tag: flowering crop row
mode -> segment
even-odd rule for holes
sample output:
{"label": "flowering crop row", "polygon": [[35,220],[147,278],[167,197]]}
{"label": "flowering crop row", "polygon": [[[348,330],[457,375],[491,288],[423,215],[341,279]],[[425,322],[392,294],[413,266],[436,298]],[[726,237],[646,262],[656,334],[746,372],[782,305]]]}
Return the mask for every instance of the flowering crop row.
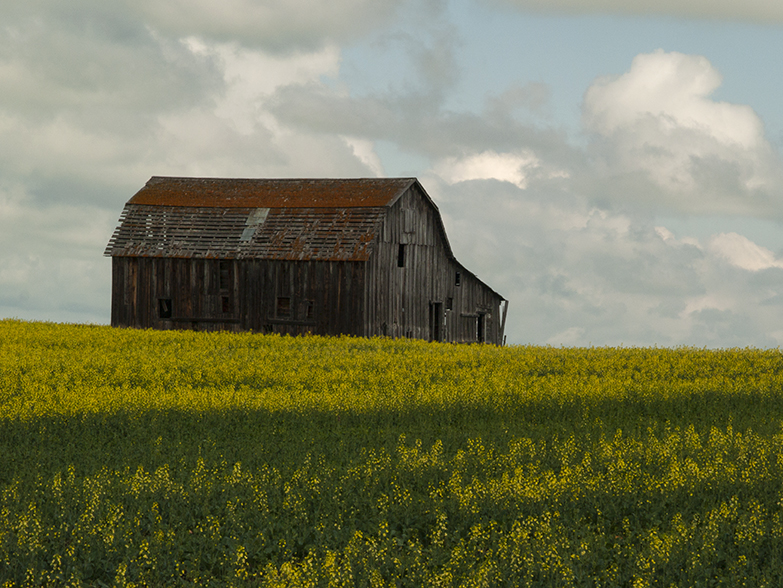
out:
{"label": "flowering crop row", "polygon": [[778,350],[725,350],[458,346],[383,339],[285,337],[239,334],[145,331],[0,320],[0,586],[512,586],[778,586],[783,582],[783,356]]}

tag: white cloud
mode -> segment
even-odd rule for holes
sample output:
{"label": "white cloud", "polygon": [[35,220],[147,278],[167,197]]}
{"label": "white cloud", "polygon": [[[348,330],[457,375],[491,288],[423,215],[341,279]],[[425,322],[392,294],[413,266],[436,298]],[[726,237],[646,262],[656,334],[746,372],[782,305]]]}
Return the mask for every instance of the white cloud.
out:
{"label": "white cloud", "polygon": [[464,181],[480,179],[493,179],[509,182],[523,189],[527,187],[527,169],[539,167],[540,163],[534,154],[528,151],[521,154],[505,153],[499,153],[492,151],[486,151],[481,153],[459,158],[447,158],[435,165],[436,172],[450,184]]}
{"label": "white cloud", "polygon": [[341,137],[350,148],[357,158],[364,163],[374,176],[381,177],[385,175],[382,164],[380,159],[375,151],[373,142],[360,138],[345,136]]}
{"label": "white cloud", "polygon": [[780,171],[780,161],[766,139],[762,122],[749,106],[714,101],[709,97],[721,82],[720,75],[704,57],[658,51],[636,56],[627,74],[599,78],[586,92],[583,107],[584,125],[598,138],[591,148],[603,166],[595,169],[605,178],[592,186],[597,194],[626,204],[630,203],[655,209],[661,206],[690,213],[736,213],[783,216],[783,206],[779,195],[783,184]]}
{"label": "white cloud", "polygon": [[598,79],[588,90],[585,96],[585,121],[588,128],[606,136],[637,125],[641,119],[654,118],[664,132],[681,128],[695,130],[708,135],[721,144],[747,149],[756,149],[763,140],[763,130],[761,122],[750,107],[710,101],[709,97],[722,83],[721,76],[704,57],[659,51],[651,54],[641,54],[634,58],[630,71],[625,74]]}
{"label": "white cloud", "polygon": [[526,190],[509,183],[478,180],[449,184],[434,174],[423,178],[425,187],[441,209],[454,253],[466,266],[510,300],[507,330],[509,341],[561,345],[639,345],[774,346],[779,343],[773,332],[783,319],[783,274],[774,255],[741,236],[712,236],[703,246],[692,236],[677,236],[670,230],[641,217],[596,207],[574,192],[554,198],[556,181],[531,183]]}
{"label": "white cloud", "polygon": [[723,258],[736,267],[751,271],[758,271],[771,268],[783,268],[783,260],[776,259],[772,251],[758,245],[742,235],[733,232],[715,235],[710,241],[709,246],[713,253]]}
{"label": "white cloud", "polygon": [[687,299],[685,307],[680,314],[681,318],[686,319],[693,314],[707,310],[730,311],[734,301],[726,297],[717,296],[714,294],[707,294],[709,295],[694,297]]}
{"label": "white cloud", "polygon": [[675,238],[674,234],[665,227],[661,226],[657,226],[653,228],[657,234],[665,241],[669,241]]}
{"label": "white cloud", "polygon": [[263,101],[279,88],[294,84],[305,84],[325,76],[335,78],[339,72],[340,52],[336,45],[330,44],[314,51],[294,51],[283,55],[271,54],[255,49],[246,49],[235,43],[210,43],[196,37],[189,37],[183,42],[194,54],[210,58],[219,64],[225,84],[214,110],[216,115],[233,123],[238,131],[244,134],[252,133],[259,121],[270,127],[277,127],[276,120],[263,110]]}

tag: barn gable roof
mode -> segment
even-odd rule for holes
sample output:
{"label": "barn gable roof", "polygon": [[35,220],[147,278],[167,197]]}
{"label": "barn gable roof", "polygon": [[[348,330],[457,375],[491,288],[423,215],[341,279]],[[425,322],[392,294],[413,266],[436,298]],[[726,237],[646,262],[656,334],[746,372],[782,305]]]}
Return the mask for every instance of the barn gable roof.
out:
{"label": "barn gable roof", "polygon": [[125,206],[119,224],[105,250],[105,255],[122,256],[201,258],[254,258],[292,260],[339,260],[366,261],[387,209],[411,186],[418,183],[415,178],[303,179],[242,179],[153,177]]}

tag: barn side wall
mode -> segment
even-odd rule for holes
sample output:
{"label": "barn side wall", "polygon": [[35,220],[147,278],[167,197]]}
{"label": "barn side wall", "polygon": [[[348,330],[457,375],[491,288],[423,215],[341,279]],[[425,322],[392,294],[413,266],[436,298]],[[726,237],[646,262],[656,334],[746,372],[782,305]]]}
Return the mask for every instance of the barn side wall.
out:
{"label": "barn side wall", "polygon": [[367,314],[366,336],[376,335],[456,342],[485,342],[501,344],[499,311],[502,298],[449,257],[441,230],[439,214],[424,195],[414,186],[399,198],[388,212],[372,256],[367,267],[367,286],[365,294]]}
{"label": "barn side wall", "polygon": [[286,334],[300,334],[309,333],[327,335],[347,334],[362,335],[364,328],[364,288],[365,262],[183,259],[128,257],[114,257],[112,275],[112,326],[165,329],[228,330],[235,331],[248,330]]}
{"label": "barn side wall", "polygon": [[128,257],[113,257],[112,302],[112,326],[163,329],[227,330],[238,331],[242,329],[238,316],[238,282],[235,262],[231,260],[219,260]]}
{"label": "barn side wall", "polygon": [[245,294],[242,298],[241,321],[247,328],[259,332],[272,332],[292,335],[309,333],[321,335],[334,335],[345,334],[361,336],[364,329],[364,298],[365,262],[249,260],[241,262],[239,273]]}

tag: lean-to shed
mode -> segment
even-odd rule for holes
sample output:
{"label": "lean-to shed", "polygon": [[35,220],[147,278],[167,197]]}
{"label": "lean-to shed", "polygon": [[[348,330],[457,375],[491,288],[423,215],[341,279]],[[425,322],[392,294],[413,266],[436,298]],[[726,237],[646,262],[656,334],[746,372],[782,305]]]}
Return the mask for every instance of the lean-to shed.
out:
{"label": "lean-to shed", "polygon": [[363,179],[238,179],[153,177],[127,202],[104,254],[112,257],[112,301],[111,322],[113,326],[170,329],[229,330],[305,334],[407,337],[427,340],[502,344],[507,301],[459,263],[452,253],[438,209],[416,178]]}

